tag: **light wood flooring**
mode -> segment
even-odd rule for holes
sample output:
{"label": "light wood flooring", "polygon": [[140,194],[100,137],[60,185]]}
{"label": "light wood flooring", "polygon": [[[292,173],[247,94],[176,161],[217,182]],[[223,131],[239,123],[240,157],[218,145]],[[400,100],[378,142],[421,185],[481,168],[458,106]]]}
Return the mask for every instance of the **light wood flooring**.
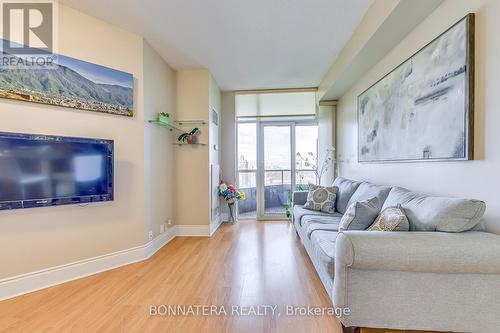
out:
{"label": "light wood flooring", "polygon": [[[286,222],[269,222],[241,221],[234,225],[222,225],[212,238],[177,237],[147,261],[126,266],[5,301],[0,302],[0,332],[218,332],[342,332],[336,317],[286,316],[286,305],[331,307],[330,300],[290,223]],[[220,316],[191,315],[187,316],[150,315],[150,305],[156,306],[163,305],[217,305]],[[272,315],[270,307],[266,316],[234,316],[232,305],[248,307],[237,309],[241,312],[253,305],[265,305],[276,306],[281,315]],[[389,332],[363,329],[362,333]],[[221,306],[227,311],[227,316],[220,312]]]}

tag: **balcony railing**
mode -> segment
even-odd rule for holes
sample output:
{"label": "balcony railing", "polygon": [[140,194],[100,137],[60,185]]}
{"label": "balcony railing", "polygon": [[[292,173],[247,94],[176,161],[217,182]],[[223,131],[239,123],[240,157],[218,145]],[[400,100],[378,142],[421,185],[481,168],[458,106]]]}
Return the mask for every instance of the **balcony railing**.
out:
{"label": "balcony railing", "polygon": [[[269,169],[265,170],[264,202],[265,215],[275,215],[279,216],[285,214],[285,208],[288,202],[291,189],[291,170],[287,169],[273,170]],[[240,189],[246,193],[247,199],[238,203],[238,208],[240,217],[255,217],[257,208],[256,170],[239,170]],[[304,178],[299,175],[309,174],[308,180],[314,182],[315,176],[313,170],[307,169],[298,169],[296,172],[296,183],[304,184]],[[242,178],[243,175],[248,175],[249,177],[245,179]]]}

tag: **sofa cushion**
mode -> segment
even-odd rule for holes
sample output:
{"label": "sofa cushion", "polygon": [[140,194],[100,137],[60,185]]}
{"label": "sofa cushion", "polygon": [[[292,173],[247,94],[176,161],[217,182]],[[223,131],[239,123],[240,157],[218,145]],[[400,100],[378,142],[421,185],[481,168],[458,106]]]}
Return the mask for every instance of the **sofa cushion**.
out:
{"label": "sofa cushion", "polygon": [[336,196],[338,188],[333,186],[331,187],[326,187],[312,184],[309,186],[309,190],[306,203],[304,204],[304,208],[333,214],[335,211],[335,206]]}
{"label": "sofa cushion", "polygon": [[370,198],[377,197],[379,200],[378,209],[380,211],[388,195],[392,188],[393,187],[387,186],[381,186],[377,185],[367,182],[362,182],[358,187],[351,197],[348,202],[348,207],[354,203],[370,199]]}
{"label": "sofa cushion", "polygon": [[333,186],[336,186],[338,189],[336,201],[336,211],[342,214],[344,214],[347,208],[349,200],[358,187],[362,183],[343,178],[338,176],[333,183]]}
{"label": "sofa cushion", "polygon": [[317,231],[329,231],[338,232],[339,224],[337,223],[323,223],[313,222],[308,224],[306,225],[308,226],[304,226],[306,229],[306,234],[309,239],[310,239],[312,234]]}
{"label": "sofa cushion", "polygon": [[386,207],[379,215],[376,219],[374,223],[367,229],[370,231],[410,231],[409,222],[400,204],[396,206],[392,207]]}
{"label": "sofa cushion", "polygon": [[429,196],[413,192],[400,187],[394,187],[390,192],[384,204],[383,208],[396,205],[401,204],[408,219],[410,224],[410,230],[415,231],[431,231],[454,232],[461,232],[471,230],[477,225],[484,214],[486,207],[485,203],[479,200]]}
{"label": "sofa cushion", "polygon": [[336,213],[334,214],[330,214],[329,216],[315,215],[305,215],[302,217],[301,224],[302,227],[306,228],[308,224],[314,223],[331,224],[339,225],[342,217],[342,214]]}
{"label": "sofa cushion", "polygon": [[302,220],[304,216],[331,217],[329,218],[343,216],[337,213],[331,214],[307,209],[302,205],[295,205],[293,208],[293,216],[294,220],[299,224],[297,225],[302,225]]}
{"label": "sofa cushion", "polygon": [[315,258],[312,259],[317,262],[319,274],[327,274],[329,278],[333,279],[334,275],[334,267],[335,243],[338,233],[339,232],[330,231],[318,230],[313,232],[311,236],[311,243],[313,250]]}
{"label": "sofa cushion", "polygon": [[379,210],[378,206],[380,201],[378,197],[373,197],[373,198],[366,200],[352,203],[348,208],[346,212],[342,218],[339,227],[339,231],[352,230],[364,230],[368,228],[373,222],[377,217]]}

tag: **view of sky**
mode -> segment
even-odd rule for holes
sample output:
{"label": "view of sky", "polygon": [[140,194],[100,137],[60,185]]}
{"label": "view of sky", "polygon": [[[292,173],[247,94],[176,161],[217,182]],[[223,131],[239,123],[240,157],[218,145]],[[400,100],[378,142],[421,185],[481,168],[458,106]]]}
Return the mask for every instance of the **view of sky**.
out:
{"label": "view of sky", "polygon": [[133,78],[132,74],[110,68],[91,63],[68,57],[60,55],[58,55],[57,62],[58,64],[69,68],[90,80],[96,83],[118,85],[125,87],[132,88],[133,86]]}
{"label": "view of sky", "polygon": [[291,169],[291,158],[290,135],[290,126],[266,126],[264,129],[264,164],[266,170],[272,170]]}
{"label": "view of sky", "polygon": [[256,147],[257,143],[256,130],[256,123],[238,123],[238,159],[242,156],[248,161],[248,167],[243,167],[246,169],[256,169],[257,161],[257,151]]}
{"label": "view of sky", "polygon": [[[272,169],[276,170],[283,169],[291,169],[290,126],[266,126],[264,129],[264,149],[265,169]],[[257,164],[257,151],[256,146],[257,140],[255,123],[240,123],[238,126],[238,158],[242,156],[248,163],[248,169],[255,169]],[[317,126],[296,126],[296,151],[301,153],[304,156],[309,156],[308,153],[311,152],[316,156],[317,152],[317,143],[318,131]],[[300,168],[309,169],[312,167],[307,167],[302,164]]]}
{"label": "view of sky", "polygon": [[[296,152],[301,154],[302,156],[307,157],[311,160],[311,157],[309,153],[312,153],[315,158],[317,155],[317,150],[318,130],[317,126],[296,126]],[[313,169],[313,166],[305,166],[303,162],[299,159],[297,159],[298,164],[295,166],[299,169]]]}

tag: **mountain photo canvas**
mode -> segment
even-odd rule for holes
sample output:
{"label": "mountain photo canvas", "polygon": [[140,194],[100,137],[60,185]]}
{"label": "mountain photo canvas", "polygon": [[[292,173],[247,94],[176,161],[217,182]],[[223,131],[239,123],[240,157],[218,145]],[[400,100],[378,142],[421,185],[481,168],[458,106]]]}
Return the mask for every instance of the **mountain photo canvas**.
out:
{"label": "mountain photo canvas", "polygon": [[[79,60],[61,55],[57,55],[55,63],[50,66],[38,65],[34,63],[27,65],[14,54],[2,52],[2,64],[0,68],[0,97],[5,98],[39,103],[127,116],[133,116],[133,75],[125,72]],[[11,65],[19,63],[18,67]],[[6,62],[10,66],[3,66]]]}
{"label": "mountain photo canvas", "polygon": [[469,14],[369,88],[358,96],[358,162],[383,162],[465,160],[473,159],[473,135],[474,41],[474,14]]}

